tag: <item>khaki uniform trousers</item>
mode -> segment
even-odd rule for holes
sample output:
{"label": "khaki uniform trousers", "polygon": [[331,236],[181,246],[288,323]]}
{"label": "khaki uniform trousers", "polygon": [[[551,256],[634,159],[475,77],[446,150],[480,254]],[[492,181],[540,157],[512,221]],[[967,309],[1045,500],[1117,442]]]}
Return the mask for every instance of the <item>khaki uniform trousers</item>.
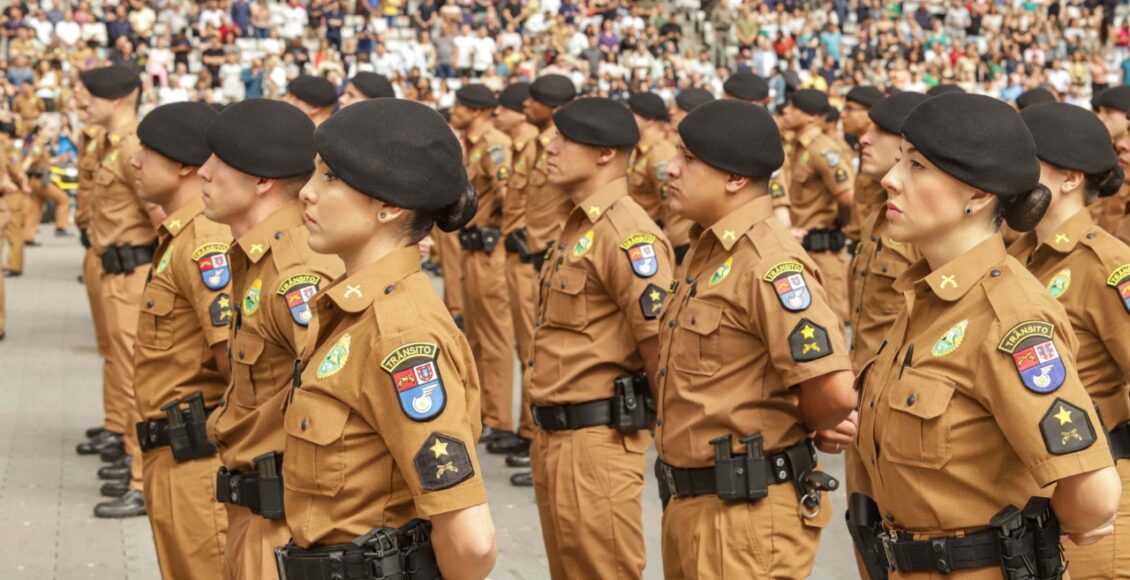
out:
{"label": "khaki uniform trousers", "polygon": [[462,316],[464,311],[463,268],[463,252],[458,239],[458,232],[444,232],[436,228],[432,232],[440,258],[443,270],[443,282],[444,288],[443,297],[445,305],[453,316]]}
{"label": "khaki uniform trousers", "polygon": [[288,543],[292,537],[285,519],[269,520],[253,514],[248,508],[226,504],[228,527],[226,543],[224,550],[224,562],[228,580],[277,580],[278,576],[274,549]]}
{"label": "khaki uniform trousers", "polygon": [[481,388],[481,413],[484,426],[507,431],[514,431],[513,410],[514,378],[514,330],[511,318],[506,282],[506,253],[500,242],[491,254],[480,251],[464,252],[463,268],[464,282],[464,314],[467,337],[478,369]]}
{"label": "khaki uniform trousers", "polygon": [[101,274],[101,298],[105,308],[104,313],[107,331],[109,355],[104,363],[112,383],[107,392],[111,400],[103,402],[105,406],[112,409],[115,416],[122,417],[124,451],[132,457],[130,489],[143,489],[143,463],[135,426],[141,419],[136,407],[133,384],[134,368],[134,348],[144,287],[150,268],[146,266],[136,269],[132,274]]}
{"label": "khaki uniform trousers", "polygon": [[[5,286],[3,276],[0,276],[0,334],[5,333],[6,323],[5,319],[6,303]],[[11,219],[11,215],[6,201],[4,197],[0,197],[0,232],[4,231]]]}
{"label": "khaki uniform trousers", "polygon": [[850,319],[849,314],[850,310],[848,280],[848,263],[844,256],[845,252],[810,252],[809,256],[817,265],[823,275],[823,285],[826,291],[830,306],[840,319],[842,325]]}
{"label": "khaki uniform trousers", "polygon": [[713,495],[671,499],[664,510],[662,526],[662,543],[664,575],[667,580],[704,580],[750,578],[783,580],[805,578],[811,575],[822,530],[831,519],[833,510],[825,493],[820,512],[812,520],[804,520],[799,514],[799,501],[794,487],[789,484],[769,485],[769,496],[753,502],[726,502]]}
{"label": "khaki uniform trousers", "polygon": [[144,453],[144,488],[145,504],[153,535],[161,576],[168,579],[217,580],[224,578],[224,549],[227,529],[227,514],[224,506],[215,499],[216,472],[221,465],[217,456],[179,463],[174,460],[170,446],[163,446]]}
{"label": "khaki uniform trousers", "polygon": [[[508,253],[505,267],[508,296],[521,369],[525,369],[527,360],[532,356],[531,351],[538,286],[538,273],[531,264],[522,262],[517,254]],[[532,440],[535,428],[528,398],[527,382],[521,380],[520,415],[518,433],[521,437]]]}
{"label": "khaki uniform trousers", "polygon": [[537,431],[531,449],[531,463],[534,487],[551,577],[555,580],[570,579],[640,579],[646,560],[642,526],[641,494],[644,486],[645,454],[651,440],[647,430],[625,435],[605,425],[562,431]]}
{"label": "khaki uniform trousers", "polygon": [[1115,464],[1121,479],[1123,491],[1113,533],[1092,545],[1081,547],[1065,539],[1063,545],[1071,576],[1075,580],[1122,579],[1130,579],[1130,460],[1122,459]]}
{"label": "khaki uniform trousers", "polygon": [[83,279],[89,301],[98,351],[104,362],[102,376],[104,416],[104,429],[117,433],[123,433],[128,426],[124,423],[127,419],[121,408],[113,407],[117,400],[111,391],[114,387],[110,365],[106,364],[110,356],[109,343],[105,317],[105,306],[102,300],[102,261],[93,249],[87,249],[83,260]]}
{"label": "khaki uniform trousers", "polygon": [[25,215],[30,211],[29,207],[30,203],[28,194],[21,192],[12,192],[4,195],[10,214],[10,218],[4,230],[4,237],[8,245],[6,267],[9,271],[22,272],[24,267],[24,254],[25,242],[24,233]]}
{"label": "khaki uniform trousers", "polygon": [[25,213],[24,229],[23,233],[25,242],[34,240],[37,227],[40,222],[46,200],[55,201],[54,216],[55,229],[66,229],[69,221],[69,199],[66,193],[52,184],[45,184],[38,178],[32,178],[32,194],[29,198],[30,210]]}

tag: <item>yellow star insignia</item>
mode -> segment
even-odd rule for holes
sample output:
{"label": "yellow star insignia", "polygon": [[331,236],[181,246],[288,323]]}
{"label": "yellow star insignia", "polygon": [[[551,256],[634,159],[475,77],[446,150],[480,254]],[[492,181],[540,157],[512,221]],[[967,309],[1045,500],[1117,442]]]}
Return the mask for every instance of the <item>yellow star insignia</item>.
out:
{"label": "yellow star insignia", "polygon": [[734,231],[730,230],[725,230],[722,236],[722,240],[736,240],[736,235]]}
{"label": "yellow star insignia", "polygon": [[955,288],[958,286],[955,279],[955,276],[948,276],[944,275],[941,277],[940,288],[946,288],[947,286],[951,286]]}
{"label": "yellow star insignia", "polygon": [[249,253],[253,254],[257,253],[261,253],[264,251],[262,245],[260,244],[252,244]]}
{"label": "yellow star insignia", "polygon": [[1059,244],[1060,243],[1067,243],[1069,242],[1069,238],[1067,235],[1063,234],[1056,234],[1055,239],[1055,243]]}
{"label": "yellow star insignia", "polygon": [[230,301],[228,298],[221,296],[219,299],[218,303],[221,308],[229,308],[230,306]]}
{"label": "yellow star insignia", "polygon": [[599,216],[601,211],[600,207],[596,206],[590,206],[590,207],[588,211],[589,214],[595,216]]}
{"label": "yellow star insignia", "polygon": [[649,298],[653,301],[659,301],[661,297],[660,293],[654,290],[649,294]]}
{"label": "yellow star insignia", "polygon": [[1059,412],[1054,415],[1059,421],[1061,426],[1062,426],[1068,423],[1072,423],[1072,413],[1061,404]]}
{"label": "yellow star insignia", "polygon": [[438,439],[436,439],[433,445],[428,449],[434,453],[436,458],[439,458],[448,454],[447,448],[448,444]]}
{"label": "yellow star insignia", "polygon": [[180,220],[173,220],[169,222],[169,228],[172,229],[176,229],[181,227],[182,225]]}
{"label": "yellow star insignia", "polygon": [[815,331],[813,327],[809,325],[805,325],[805,326],[802,330],[802,337],[805,339],[814,339],[814,335]]}

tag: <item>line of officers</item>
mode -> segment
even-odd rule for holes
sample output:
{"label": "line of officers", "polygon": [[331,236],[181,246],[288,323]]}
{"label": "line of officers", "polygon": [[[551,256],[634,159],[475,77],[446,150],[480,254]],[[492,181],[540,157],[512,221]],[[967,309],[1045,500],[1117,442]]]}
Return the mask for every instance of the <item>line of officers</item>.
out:
{"label": "line of officers", "polygon": [[[760,103],[769,95],[762,79],[742,73],[726,82],[727,100],[686,89],[669,110],[656,95],[637,94],[625,105],[601,98],[578,98],[569,79],[550,74],[495,94],[478,84],[461,87],[448,121],[423,105],[393,98],[386,80],[364,72],[351,80],[335,113],[336,91],[326,80],[302,76],[291,84],[285,102],[250,99],[222,110],[191,103],[165,105],[137,121],[138,78],[127,68],[109,67],[83,72],[78,96],[89,126],[82,147],[79,203],[88,206],[86,279],[103,356],[106,421],[78,450],[118,462],[102,469],[119,498],[95,507],[100,518],[149,514],[163,576],[171,578],[484,578],[497,555],[475,442],[532,471],[512,480],[534,488],[552,578],[641,578],[645,562],[640,503],[648,445],[657,445],[666,578],[805,577],[811,573],[820,535],[833,517],[827,494],[842,484],[819,468],[816,451],[847,454],[848,525],[864,577],[1061,578],[1109,578],[1130,572],[1130,539],[1115,526],[1130,510],[1120,498],[1130,453],[1130,248],[1097,225],[1090,210],[1126,195],[1110,131],[1089,111],[1050,102],[1018,111],[994,99],[951,91],[935,96],[857,88],[848,95],[842,125],[859,139],[859,155],[832,135],[836,120],[824,93],[798,90],[776,120]],[[421,251],[430,236],[440,248],[445,286],[442,300],[420,268]],[[514,353],[522,360],[522,413],[516,431],[511,410]],[[1018,238],[1006,248],[1002,224]]]}

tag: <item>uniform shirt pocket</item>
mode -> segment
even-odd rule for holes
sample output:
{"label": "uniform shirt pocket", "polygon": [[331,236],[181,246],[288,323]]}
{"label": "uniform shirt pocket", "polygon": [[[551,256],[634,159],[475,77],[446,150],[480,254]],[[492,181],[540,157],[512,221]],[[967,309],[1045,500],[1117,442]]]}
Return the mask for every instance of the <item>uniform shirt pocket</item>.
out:
{"label": "uniform shirt pocket", "polygon": [[252,332],[244,331],[237,331],[230,347],[232,380],[235,387],[233,393],[236,403],[242,406],[251,408],[256,407],[258,403],[256,391],[260,389],[266,389],[268,385],[257,385],[256,382],[266,382],[262,372],[255,373],[255,366],[263,354],[265,347],[265,342],[263,338]]}
{"label": "uniform shirt pocket", "polygon": [[547,320],[557,326],[572,329],[583,329],[587,322],[586,298],[584,294],[587,277],[587,271],[581,268],[577,268],[561,265],[550,280],[547,295],[546,314]]}
{"label": "uniform shirt pocket", "polygon": [[720,345],[720,325],[723,309],[721,305],[712,303],[696,298],[690,298],[687,307],[680,312],[676,327],[674,344],[671,348],[674,352],[674,365],[677,370],[690,374],[712,376],[720,370],[722,363],[722,355]]}
{"label": "uniform shirt pocket", "polygon": [[151,292],[146,294],[141,306],[141,314],[138,327],[137,340],[139,346],[162,351],[167,350],[172,346],[174,339],[173,319],[170,315],[175,305],[176,296],[170,293],[160,292]]}
{"label": "uniform shirt pocket", "polygon": [[287,439],[284,454],[283,478],[286,488],[297,492],[331,497],[337,495],[344,485],[346,468],[344,434],[350,411],[344,403],[330,397],[299,388],[286,411],[284,422]]}
{"label": "uniform shirt pocket", "polygon": [[902,376],[891,388],[887,395],[891,411],[889,421],[883,428],[882,450],[890,462],[938,470],[949,461],[952,455],[952,448],[950,440],[951,418],[947,412],[955,390],[955,383],[944,377],[909,367],[902,370]]}

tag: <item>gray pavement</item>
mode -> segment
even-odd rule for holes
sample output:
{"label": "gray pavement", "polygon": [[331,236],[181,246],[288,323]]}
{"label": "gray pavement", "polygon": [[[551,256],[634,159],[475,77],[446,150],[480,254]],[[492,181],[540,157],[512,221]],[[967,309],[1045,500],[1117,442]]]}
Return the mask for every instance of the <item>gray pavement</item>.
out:
{"label": "gray pavement", "polygon": [[[143,517],[123,521],[93,519],[92,508],[100,500],[95,472],[102,463],[95,457],[79,457],[73,452],[85,428],[101,421],[101,375],[84,288],[76,282],[83,251],[73,238],[55,239],[48,228],[40,228],[41,247],[27,249],[25,276],[7,279],[7,337],[0,345],[0,579],[82,579],[147,580],[159,578],[148,523]],[[511,488],[508,479],[513,470],[505,466],[502,457],[487,455],[480,446],[482,466],[498,535],[499,559],[492,577],[500,580],[548,578],[532,490]],[[834,495],[835,515],[822,543],[813,577],[832,580],[856,578],[849,540],[842,523],[843,492]],[[646,579],[662,578],[659,544],[661,510],[653,477],[648,472],[643,502],[648,558]],[[842,476],[842,460],[838,457],[823,457],[829,472]]]}

